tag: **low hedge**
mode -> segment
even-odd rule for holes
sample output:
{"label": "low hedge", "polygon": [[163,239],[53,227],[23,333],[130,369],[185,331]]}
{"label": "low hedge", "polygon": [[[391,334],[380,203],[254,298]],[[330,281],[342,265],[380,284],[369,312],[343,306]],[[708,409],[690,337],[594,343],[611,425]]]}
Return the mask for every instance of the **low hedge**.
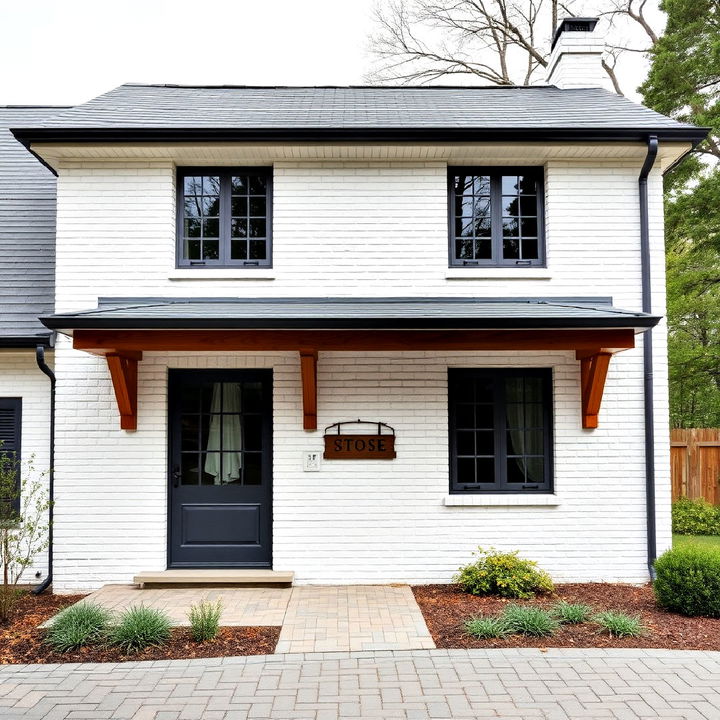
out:
{"label": "low hedge", "polygon": [[689,545],[675,548],[666,552],[655,561],[656,578],[653,587],[658,605],[667,610],[690,616],[720,617],[720,550],[701,546]]}
{"label": "low hedge", "polygon": [[672,504],[672,529],[674,533],[685,535],[720,535],[720,507],[715,506],[702,499],[694,500],[687,498],[681,498]]}

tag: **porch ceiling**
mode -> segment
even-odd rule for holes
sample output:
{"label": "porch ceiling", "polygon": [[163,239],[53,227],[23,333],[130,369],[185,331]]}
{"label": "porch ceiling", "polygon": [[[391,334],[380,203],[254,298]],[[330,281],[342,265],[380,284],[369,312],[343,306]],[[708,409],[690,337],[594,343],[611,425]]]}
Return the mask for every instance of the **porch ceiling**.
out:
{"label": "porch ceiling", "polygon": [[256,351],[287,350],[300,352],[304,430],[317,430],[317,364],[319,351],[488,350],[574,350],[581,365],[582,425],[587,428],[595,428],[611,354],[634,347],[634,335],[656,325],[660,317],[612,307],[611,298],[351,298],[221,299],[115,298],[101,300],[97,309],[42,317],[45,326],[73,336],[73,348],[106,356],[118,404],[122,429],[133,430],[137,428],[137,365],[144,351]]}

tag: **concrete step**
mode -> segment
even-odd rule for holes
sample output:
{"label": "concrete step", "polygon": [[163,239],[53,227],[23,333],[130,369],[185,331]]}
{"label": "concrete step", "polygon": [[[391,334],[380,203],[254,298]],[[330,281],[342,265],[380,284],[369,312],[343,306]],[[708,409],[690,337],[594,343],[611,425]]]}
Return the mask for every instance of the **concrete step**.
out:
{"label": "concrete step", "polygon": [[134,576],[133,582],[141,587],[193,586],[257,586],[276,585],[287,586],[292,585],[294,577],[294,571],[280,571],[261,569],[169,569],[164,571],[148,572],[141,572]]}

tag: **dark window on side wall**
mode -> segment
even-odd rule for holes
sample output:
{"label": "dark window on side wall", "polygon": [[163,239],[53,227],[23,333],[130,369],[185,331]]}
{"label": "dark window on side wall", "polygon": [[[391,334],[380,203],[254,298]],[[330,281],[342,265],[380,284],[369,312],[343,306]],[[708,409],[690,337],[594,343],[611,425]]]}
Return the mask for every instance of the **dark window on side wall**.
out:
{"label": "dark window on side wall", "polygon": [[450,369],[449,376],[450,465],[451,492],[550,492],[552,488],[552,382],[550,369],[484,369],[480,370]]}
{"label": "dark window on side wall", "polygon": [[180,168],[178,175],[178,267],[269,267],[271,263],[272,168],[200,168]]}
{"label": "dark window on side wall", "polygon": [[450,265],[462,267],[471,266],[542,266],[545,262],[544,231],[543,168],[510,168],[506,167],[456,168],[449,169],[449,207]]}
{"label": "dark window on side wall", "polygon": [[19,495],[20,485],[19,466],[21,459],[21,422],[22,398],[0,398],[0,461],[3,467],[3,471],[15,469],[15,488],[12,499],[5,497],[0,497],[0,519],[7,516],[10,510],[17,514],[20,509],[20,499]]}

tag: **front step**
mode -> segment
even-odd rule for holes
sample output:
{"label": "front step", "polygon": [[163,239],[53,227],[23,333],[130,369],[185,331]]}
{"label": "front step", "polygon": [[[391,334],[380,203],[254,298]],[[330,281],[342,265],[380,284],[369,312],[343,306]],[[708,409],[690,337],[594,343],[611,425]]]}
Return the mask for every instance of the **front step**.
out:
{"label": "front step", "polygon": [[287,586],[292,585],[294,578],[294,571],[278,571],[262,569],[169,569],[164,571],[150,572],[142,572],[133,577],[133,582],[141,587],[195,586],[255,586],[274,585]]}

